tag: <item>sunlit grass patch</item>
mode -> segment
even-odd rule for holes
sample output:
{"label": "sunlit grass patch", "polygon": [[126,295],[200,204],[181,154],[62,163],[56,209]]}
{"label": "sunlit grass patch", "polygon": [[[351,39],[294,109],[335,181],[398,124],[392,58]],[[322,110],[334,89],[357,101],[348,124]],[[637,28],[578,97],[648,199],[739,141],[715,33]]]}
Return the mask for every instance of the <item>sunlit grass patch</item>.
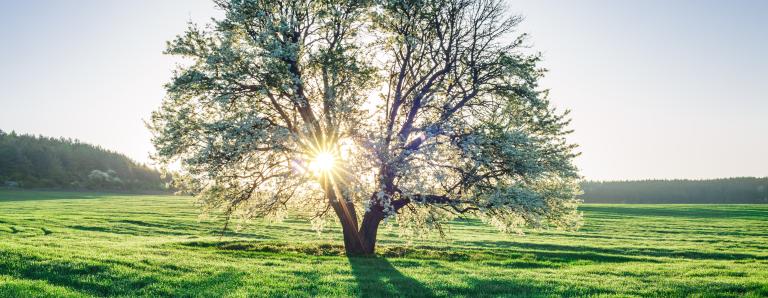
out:
{"label": "sunlit grass patch", "polygon": [[123,196],[37,192],[23,193],[24,200],[13,199],[19,192],[0,194],[0,297],[179,296],[353,296],[380,297],[401,296],[696,296],[768,296],[768,234],[768,205],[583,205],[587,225],[579,232],[528,231],[526,236],[503,235],[475,220],[464,220],[449,224],[448,240],[433,236],[410,243],[384,228],[377,257],[362,258],[345,256],[337,227],[330,227],[326,233],[317,235],[303,217],[292,217],[281,223],[255,222],[240,232],[222,231],[222,221],[199,221],[190,198],[165,196]]}

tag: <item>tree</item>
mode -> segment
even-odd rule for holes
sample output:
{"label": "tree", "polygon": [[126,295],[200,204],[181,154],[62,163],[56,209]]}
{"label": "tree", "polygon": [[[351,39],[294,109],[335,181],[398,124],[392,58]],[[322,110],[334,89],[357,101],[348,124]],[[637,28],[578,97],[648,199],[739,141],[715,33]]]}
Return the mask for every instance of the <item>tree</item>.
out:
{"label": "tree", "polygon": [[349,1],[314,1],[218,0],[216,4],[226,16],[203,28],[194,24],[168,44],[166,53],[187,58],[167,85],[167,96],[150,121],[157,160],[164,164],[179,162],[182,171],[177,184],[200,199],[206,211],[222,209],[228,218],[281,217],[290,209],[313,209],[318,228],[332,211],[341,225],[347,254],[374,254],[378,227],[384,219],[394,219],[397,225],[412,232],[441,227],[440,223],[453,217],[471,213],[509,232],[519,232],[522,227],[575,229],[579,226],[577,171],[572,162],[575,146],[566,142],[569,118],[552,107],[537,82],[545,71],[536,66],[541,56],[525,53],[525,35],[511,36],[521,17],[508,15],[500,0]]}
{"label": "tree", "polygon": [[7,183],[27,188],[79,189],[85,187],[90,189],[107,190],[138,191],[168,191],[165,185],[168,181],[161,177],[161,173],[156,170],[135,162],[121,154],[106,150],[100,147],[70,139],[18,134],[11,132],[10,134],[0,131],[0,185]]}

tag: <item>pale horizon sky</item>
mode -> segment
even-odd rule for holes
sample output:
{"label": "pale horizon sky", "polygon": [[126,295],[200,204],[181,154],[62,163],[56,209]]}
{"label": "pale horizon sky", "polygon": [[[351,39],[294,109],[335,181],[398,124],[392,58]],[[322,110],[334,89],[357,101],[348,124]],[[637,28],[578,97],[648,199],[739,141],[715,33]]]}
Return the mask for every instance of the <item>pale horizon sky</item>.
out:
{"label": "pale horizon sky", "polygon": [[[531,48],[544,54],[544,66],[551,71],[540,85],[551,90],[551,99],[557,107],[572,110],[574,135],[569,139],[579,145],[582,155],[576,161],[584,178],[598,180],[666,178],[709,178],[743,176],[768,176],[768,1],[660,1],[566,1],[510,0],[510,11],[525,16],[519,31],[529,33]],[[209,0],[123,1],[84,0],[78,1],[31,1],[0,1],[0,129],[56,137],[71,137],[123,153],[141,162],[148,162],[152,148],[144,122],[164,97],[163,84],[169,80],[175,60],[162,54],[166,41],[183,31],[188,20],[203,23],[220,14]]]}

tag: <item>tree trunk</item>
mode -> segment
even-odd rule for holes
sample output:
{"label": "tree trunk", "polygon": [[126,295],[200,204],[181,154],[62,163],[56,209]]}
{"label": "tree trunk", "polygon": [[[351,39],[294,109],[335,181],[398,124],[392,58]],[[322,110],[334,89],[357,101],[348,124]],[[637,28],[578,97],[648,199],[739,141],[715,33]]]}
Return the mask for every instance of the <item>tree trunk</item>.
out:
{"label": "tree trunk", "polygon": [[361,256],[372,255],[375,253],[377,238],[378,227],[384,216],[383,212],[380,207],[373,207],[370,211],[366,212],[361,223],[359,230],[356,229],[345,220],[340,217],[342,224],[345,248],[347,255]]}
{"label": "tree trunk", "polygon": [[372,255],[375,253],[376,241],[379,224],[383,220],[384,216],[383,207],[376,205],[372,206],[369,211],[364,214],[362,222],[358,228],[358,220],[354,204],[342,198],[338,197],[328,180],[324,180],[325,193],[342,226],[345,250],[347,255],[353,255],[357,256],[366,255]]}
{"label": "tree trunk", "polygon": [[340,218],[342,226],[345,249],[347,255],[361,256],[374,254],[376,245],[378,228],[383,216],[382,212],[369,211],[364,215],[363,220],[358,230],[344,219]]}
{"label": "tree trunk", "polygon": [[371,255],[375,253],[376,244],[377,240],[377,236],[378,228],[380,223],[384,217],[383,210],[378,206],[373,206],[371,210],[365,213],[363,220],[360,227],[359,234],[363,244],[364,254]]}
{"label": "tree trunk", "polygon": [[366,246],[360,236],[358,229],[357,217],[354,204],[345,200],[346,199],[337,197],[334,187],[326,177],[322,181],[325,194],[334,211],[339,219],[342,229],[344,241],[344,245],[347,255],[364,255]]}
{"label": "tree trunk", "polygon": [[356,228],[347,224],[342,221],[342,229],[344,241],[344,245],[345,249],[347,255],[365,255],[365,250],[359,234]]}
{"label": "tree trunk", "polygon": [[348,255],[357,255],[364,254],[364,247],[362,239],[360,237],[358,230],[357,219],[355,215],[353,214],[354,210],[349,208],[351,204],[344,203],[337,201],[332,201],[331,204],[341,224],[343,234],[345,250]]}

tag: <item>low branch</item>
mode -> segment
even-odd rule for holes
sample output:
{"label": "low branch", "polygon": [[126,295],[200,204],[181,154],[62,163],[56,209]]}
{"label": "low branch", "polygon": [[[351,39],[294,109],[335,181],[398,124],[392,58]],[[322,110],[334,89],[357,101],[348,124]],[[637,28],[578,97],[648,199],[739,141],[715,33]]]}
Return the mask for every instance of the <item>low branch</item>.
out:
{"label": "low branch", "polygon": [[480,207],[474,206],[469,206],[463,207],[460,205],[475,204],[474,202],[463,200],[453,199],[446,195],[422,194],[415,195],[412,195],[405,198],[393,201],[392,204],[396,211],[412,203],[422,203],[440,205],[445,205],[451,208],[458,213],[462,214],[471,211],[478,211]]}

